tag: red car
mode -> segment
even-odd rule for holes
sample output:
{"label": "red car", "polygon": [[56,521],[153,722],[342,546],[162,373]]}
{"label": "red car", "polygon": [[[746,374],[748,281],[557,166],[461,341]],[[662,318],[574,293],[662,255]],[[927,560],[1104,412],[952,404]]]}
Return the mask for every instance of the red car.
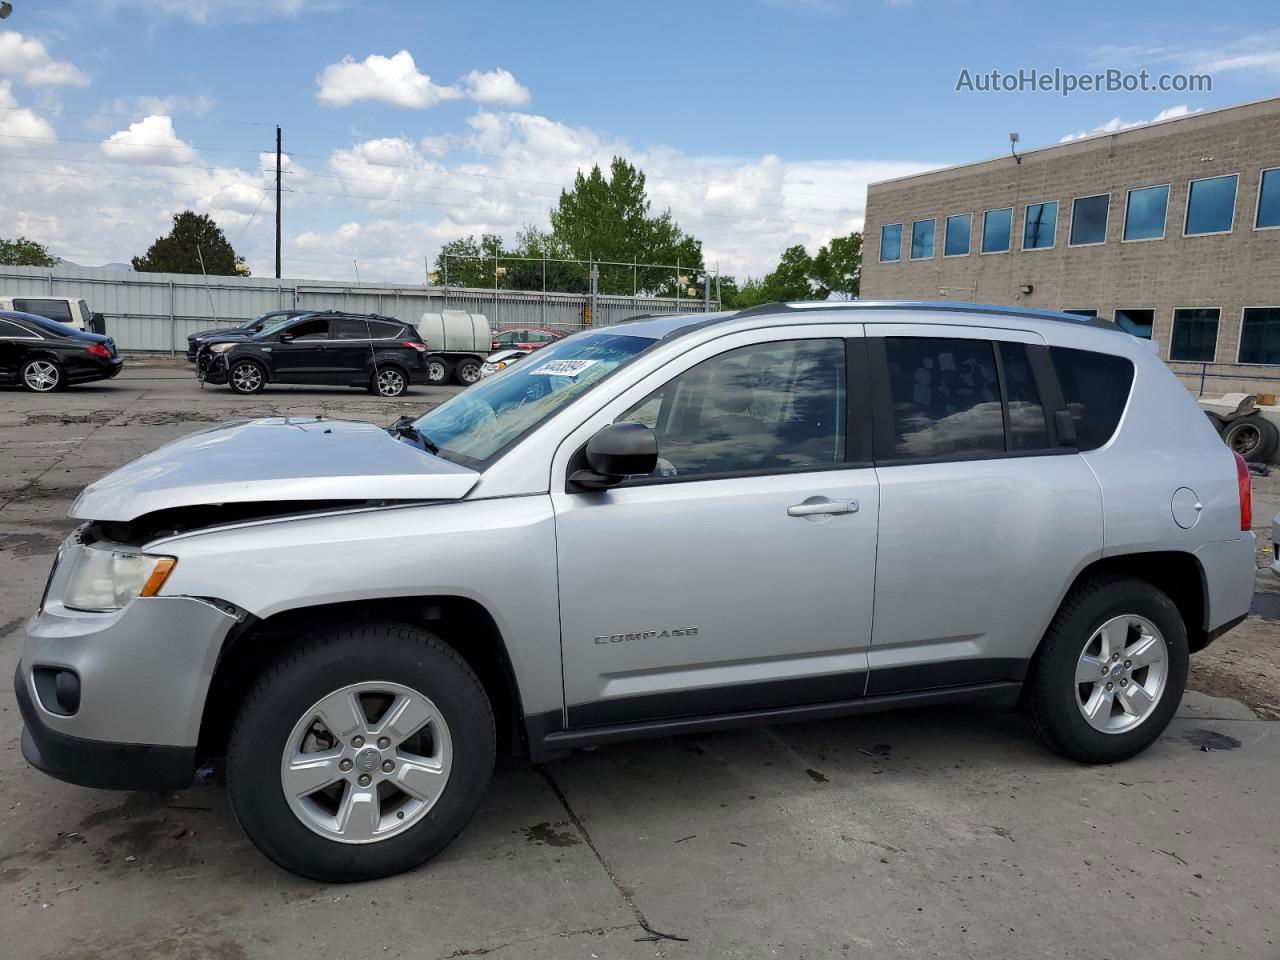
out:
{"label": "red car", "polygon": [[532,351],[554,342],[566,336],[566,332],[542,327],[507,328],[496,332],[492,339],[491,348],[493,352],[516,349]]}

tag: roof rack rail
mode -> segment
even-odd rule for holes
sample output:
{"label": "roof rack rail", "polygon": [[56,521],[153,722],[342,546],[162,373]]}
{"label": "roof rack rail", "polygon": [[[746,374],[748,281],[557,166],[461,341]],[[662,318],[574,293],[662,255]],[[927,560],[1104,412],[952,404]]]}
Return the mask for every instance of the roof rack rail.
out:
{"label": "roof rack rail", "polygon": [[734,313],[732,319],[782,312],[838,311],[864,309],[899,310],[935,310],[945,312],[993,314],[1063,322],[1117,331],[1122,329],[1112,321],[1097,317],[1089,317],[1036,308],[972,303],[956,301],[896,300],[853,300],[849,301],[824,301],[778,302],[754,306]]}

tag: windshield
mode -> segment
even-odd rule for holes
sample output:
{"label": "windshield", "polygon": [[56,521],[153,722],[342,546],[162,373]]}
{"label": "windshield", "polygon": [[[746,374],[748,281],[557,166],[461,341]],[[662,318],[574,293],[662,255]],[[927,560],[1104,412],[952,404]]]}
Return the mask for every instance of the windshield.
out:
{"label": "windshield", "polygon": [[440,449],[442,455],[472,465],[485,462],[614,371],[657,342],[650,338],[593,332],[573,337],[539,351],[533,356],[491,378],[480,381],[419,418],[413,425]]}
{"label": "windshield", "polygon": [[264,323],[261,329],[253,333],[254,339],[261,339],[266,337],[285,325],[295,320],[300,319],[300,315],[291,315],[286,314],[268,318]]}

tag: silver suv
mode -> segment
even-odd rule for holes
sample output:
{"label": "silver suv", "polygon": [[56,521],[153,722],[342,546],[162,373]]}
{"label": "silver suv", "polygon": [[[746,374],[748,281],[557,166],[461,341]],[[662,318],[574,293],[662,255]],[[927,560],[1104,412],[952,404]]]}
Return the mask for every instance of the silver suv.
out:
{"label": "silver suv", "polygon": [[330,420],[264,419],[222,424],[165,446],[87,487],[71,512],[86,523],[61,547],[16,677],[26,759],[55,777],[96,787],[181,789],[208,758],[225,755],[229,799],[247,835],[272,861],[309,878],[339,881],[378,877],[416,866],[443,848],[473,816],[501,746],[539,761],[583,745],[965,700],[1022,706],[1047,745],[1075,761],[1112,762],[1137,754],[1159,736],[1179,706],[1190,656],[1246,616],[1256,573],[1248,474],[1148,344],[1104,322],[1055,313],[944,303],[777,304],[736,313],[655,317],[576,334],[392,428]]}

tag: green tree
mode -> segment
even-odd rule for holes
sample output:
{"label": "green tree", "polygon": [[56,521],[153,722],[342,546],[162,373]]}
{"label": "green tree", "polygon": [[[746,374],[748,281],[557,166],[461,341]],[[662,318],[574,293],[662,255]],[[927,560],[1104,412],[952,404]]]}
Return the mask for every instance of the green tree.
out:
{"label": "green tree", "polygon": [[630,294],[632,290],[653,295],[672,296],[679,294],[677,270],[631,267],[626,263],[678,265],[687,282],[679,285],[701,287],[704,268],[700,241],[683,232],[668,209],[657,215],[651,214],[644,173],[621,157],[614,157],[607,176],[597,165],[588,173],[577,172],[571,189],[562,191],[556,208],[550,212],[551,237],[573,259],[616,262],[622,265],[601,265],[599,287],[601,293]]}
{"label": "green tree", "polygon": [[814,299],[815,289],[811,277],[813,270],[813,262],[802,245],[793,245],[784,251],[776,268],[764,277],[761,283],[762,292],[767,302]]}
{"label": "green tree", "polygon": [[11,266],[33,266],[52,267],[59,261],[49,254],[46,245],[21,236],[13,240],[0,238],[0,265]]}
{"label": "green tree", "polygon": [[834,295],[841,299],[855,299],[859,296],[862,258],[862,234],[855,231],[847,236],[834,238],[829,245],[822,246],[813,258],[811,275],[815,288],[815,296],[819,299],[827,299]]}
{"label": "green tree", "polygon": [[503,254],[503,242],[500,236],[493,234],[484,234],[478,239],[471,235],[444,244],[436,260],[436,270],[440,284],[455,287],[494,287],[495,269],[494,257]]}
{"label": "green tree", "polygon": [[209,216],[188,210],[174,215],[172,230],[165,236],[157,238],[143,256],[131,258],[133,269],[140,272],[162,272],[188,274],[233,275],[247,275],[247,271],[237,271],[236,266],[238,258],[222,230]]}

